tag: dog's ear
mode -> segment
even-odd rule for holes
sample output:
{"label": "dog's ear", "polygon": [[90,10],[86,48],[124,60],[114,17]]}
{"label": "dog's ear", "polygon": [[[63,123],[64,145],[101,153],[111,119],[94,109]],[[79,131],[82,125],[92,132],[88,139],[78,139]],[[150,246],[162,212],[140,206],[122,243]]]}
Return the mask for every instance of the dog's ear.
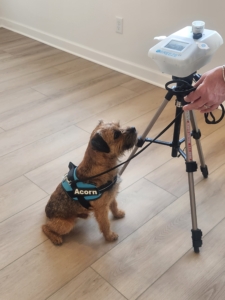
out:
{"label": "dog's ear", "polygon": [[100,119],[98,125],[102,125],[104,122],[102,119]]}
{"label": "dog's ear", "polygon": [[109,153],[110,151],[110,149],[108,145],[105,141],[101,136],[99,133],[96,133],[92,139],[91,142],[91,146],[92,144],[93,149],[98,151],[101,152]]}

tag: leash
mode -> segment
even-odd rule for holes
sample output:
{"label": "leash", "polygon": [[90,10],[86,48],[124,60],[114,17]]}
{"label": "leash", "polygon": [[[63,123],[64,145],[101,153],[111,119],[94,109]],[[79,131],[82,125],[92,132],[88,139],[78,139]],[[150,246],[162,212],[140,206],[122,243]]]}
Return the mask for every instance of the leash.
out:
{"label": "leash", "polygon": [[[96,175],[93,175],[95,176],[85,178],[85,180],[87,180],[95,178],[101,176],[114,170],[125,164],[133,159],[143,152],[145,150],[156,140],[173,125],[178,117],[184,112],[182,111],[181,111],[172,122],[167,125],[153,140],[149,142],[149,144],[144,147],[139,151],[131,157],[125,161],[119,164],[114,167]],[[208,118],[209,113],[206,113],[204,114],[205,118],[205,122],[208,124],[216,124],[218,123],[224,118],[225,112],[224,106],[221,104],[222,113],[220,118],[217,121],[211,111],[210,113],[210,117],[211,116],[213,120],[211,122]]]}
{"label": "leash", "polygon": [[149,144],[144,147],[139,151],[131,157],[125,161],[119,164],[114,167],[103,172],[98,174],[91,177],[85,178],[85,180],[87,180],[95,178],[110,172],[111,171],[125,164],[133,159],[140,154],[146,149],[165,132],[174,124],[176,120],[183,112],[184,111],[181,111],[172,122],[167,125],[153,140],[149,142]]}

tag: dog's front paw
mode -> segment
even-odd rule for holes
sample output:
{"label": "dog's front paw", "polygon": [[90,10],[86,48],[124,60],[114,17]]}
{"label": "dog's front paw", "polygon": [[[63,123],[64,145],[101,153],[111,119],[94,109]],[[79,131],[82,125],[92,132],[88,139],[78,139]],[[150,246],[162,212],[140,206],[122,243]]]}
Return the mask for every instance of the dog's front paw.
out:
{"label": "dog's front paw", "polygon": [[116,241],[118,238],[118,234],[117,234],[114,232],[109,232],[111,233],[106,236],[105,237],[106,240],[110,242]]}
{"label": "dog's front paw", "polygon": [[53,244],[57,245],[61,245],[63,242],[62,237],[59,235],[51,231],[48,227],[49,226],[43,225],[42,228],[43,231],[52,242]]}
{"label": "dog's front paw", "polygon": [[50,238],[52,239],[51,240],[53,244],[58,245],[62,245],[63,241],[61,236],[55,236]]}
{"label": "dog's front paw", "polygon": [[114,215],[115,218],[118,219],[123,218],[125,216],[125,212],[122,210],[118,210]]}

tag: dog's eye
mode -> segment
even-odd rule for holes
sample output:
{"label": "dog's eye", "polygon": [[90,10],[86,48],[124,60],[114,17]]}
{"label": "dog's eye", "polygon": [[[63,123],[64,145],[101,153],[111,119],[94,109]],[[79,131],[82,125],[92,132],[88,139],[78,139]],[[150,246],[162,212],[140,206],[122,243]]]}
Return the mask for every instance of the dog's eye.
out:
{"label": "dog's eye", "polygon": [[115,131],[114,132],[114,139],[118,139],[120,137],[121,133],[122,132],[117,130]]}

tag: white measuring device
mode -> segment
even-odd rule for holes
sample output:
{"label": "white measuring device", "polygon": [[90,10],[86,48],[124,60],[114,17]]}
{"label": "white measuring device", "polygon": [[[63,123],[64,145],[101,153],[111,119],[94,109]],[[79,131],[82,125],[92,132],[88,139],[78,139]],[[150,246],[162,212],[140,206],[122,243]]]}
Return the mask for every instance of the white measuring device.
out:
{"label": "white measuring device", "polygon": [[195,72],[208,63],[211,59],[216,50],[223,44],[223,40],[219,33],[215,31],[211,30],[205,29],[205,23],[202,21],[193,21],[192,26],[188,26],[174,33],[167,37],[163,36],[154,38],[161,41],[149,50],[148,55],[150,57],[155,61],[161,71],[168,74],[179,77],[185,77]]}

